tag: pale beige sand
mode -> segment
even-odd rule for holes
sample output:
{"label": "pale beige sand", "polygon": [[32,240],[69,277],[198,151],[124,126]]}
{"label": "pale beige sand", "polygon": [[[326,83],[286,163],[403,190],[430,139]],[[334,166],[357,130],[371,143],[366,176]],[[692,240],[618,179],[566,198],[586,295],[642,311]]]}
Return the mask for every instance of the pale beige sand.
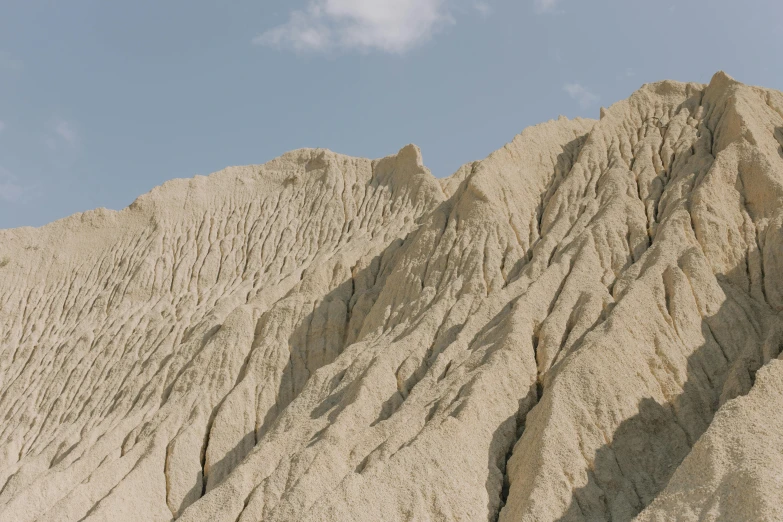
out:
{"label": "pale beige sand", "polygon": [[743,85],[719,72],[709,84],[651,83],[603,112],[600,121],[559,119],[527,129],[501,150],[441,181],[431,177],[414,145],[376,162],[320,150],[297,150],[262,166],[230,168],[207,177],[167,182],[120,212],[97,209],[41,227],[0,231],[0,521],[388,521],[713,520],[783,520],[783,308],[783,93]]}

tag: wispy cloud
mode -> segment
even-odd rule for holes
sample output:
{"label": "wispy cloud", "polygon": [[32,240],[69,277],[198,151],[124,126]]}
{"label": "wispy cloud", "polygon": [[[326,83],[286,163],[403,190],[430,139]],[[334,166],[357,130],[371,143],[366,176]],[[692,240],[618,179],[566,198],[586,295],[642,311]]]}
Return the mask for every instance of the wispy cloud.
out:
{"label": "wispy cloud", "polygon": [[11,203],[20,201],[30,187],[25,187],[19,184],[17,177],[7,170],[0,166],[0,201]]}
{"label": "wispy cloud", "polygon": [[631,67],[627,68],[623,71],[617,73],[616,75],[616,79],[617,81],[621,81],[626,80],[635,76],[635,70]]}
{"label": "wispy cloud", "polygon": [[582,109],[586,109],[594,105],[599,100],[598,96],[591,92],[579,83],[568,83],[563,86],[564,91],[568,93],[571,98],[577,101]]}
{"label": "wispy cloud", "polygon": [[492,6],[488,2],[479,0],[474,2],[473,5],[474,9],[479,12],[482,16],[486,17],[492,14],[493,10]]}
{"label": "wispy cloud", "polygon": [[[337,49],[366,51],[375,50],[391,53],[403,53],[427,41],[445,26],[455,22],[449,13],[447,4],[452,0],[310,0],[305,9],[291,11],[287,22],[261,34],[252,41],[256,44],[302,51],[329,51]],[[490,5],[480,0],[474,4],[478,12],[487,11]]]}
{"label": "wispy cloud", "polygon": [[56,124],[54,128],[55,133],[67,143],[67,144],[72,146],[76,144],[78,140],[78,135],[72,124],[63,120],[59,120]]}
{"label": "wispy cloud", "polygon": [[58,119],[50,123],[48,132],[45,141],[48,147],[53,150],[64,149],[75,149],[79,144],[80,140],[80,136],[73,123],[62,119]]}
{"label": "wispy cloud", "polygon": [[558,7],[560,0],[534,0],[534,8],[537,13],[546,13],[553,14],[563,12]]}

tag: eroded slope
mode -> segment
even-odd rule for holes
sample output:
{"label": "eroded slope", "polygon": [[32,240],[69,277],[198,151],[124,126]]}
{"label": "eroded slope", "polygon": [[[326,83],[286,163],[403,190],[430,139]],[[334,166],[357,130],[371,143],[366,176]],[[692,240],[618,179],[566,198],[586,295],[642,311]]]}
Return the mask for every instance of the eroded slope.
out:
{"label": "eroded slope", "polygon": [[709,84],[652,83],[604,112],[600,121],[558,119],[526,130],[504,148],[439,182],[424,169],[417,148],[405,147],[398,155],[372,162],[319,151],[295,151],[261,167],[232,168],[209,177],[168,182],[121,212],[93,211],[42,228],[0,231],[0,442],[0,519],[7,520],[620,520],[715,519],[775,519],[779,514],[779,454],[766,438],[780,436],[779,402],[783,386],[776,364],[783,339],[783,94],[745,86],[719,72]]}

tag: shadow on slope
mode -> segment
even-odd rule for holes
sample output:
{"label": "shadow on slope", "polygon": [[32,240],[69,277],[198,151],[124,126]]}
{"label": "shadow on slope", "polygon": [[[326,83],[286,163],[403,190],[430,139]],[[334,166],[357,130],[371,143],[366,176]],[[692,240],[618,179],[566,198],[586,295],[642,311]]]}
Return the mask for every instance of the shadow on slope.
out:
{"label": "shadow on slope", "polygon": [[[210,490],[220,484],[244,459],[274,425],[290,403],[298,397],[316,370],[333,362],[352,341],[360,330],[367,312],[377,298],[387,266],[404,241],[396,239],[362,269],[357,271],[349,278],[336,285],[331,291],[315,300],[316,304],[312,311],[301,317],[292,329],[287,341],[288,358],[275,391],[276,403],[268,408],[260,425],[246,433],[220,460],[212,464],[208,473]],[[328,395],[312,413],[313,419],[328,413],[330,422],[339,414],[339,406],[346,388],[338,389],[345,371],[333,377],[328,385]],[[246,369],[242,368],[236,386],[242,382]],[[213,410],[212,419],[223,406],[222,402]],[[203,489],[196,498],[203,496],[206,492],[206,481]],[[207,437],[204,452],[210,442]],[[285,302],[285,297],[276,306]]]}
{"label": "shadow on slope", "polygon": [[[277,403],[268,410],[258,429],[245,434],[233,449],[212,466],[213,470],[222,470],[216,483],[210,482],[210,489],[214,487],[234,469],[275,424],[290,403],[298,397],[315,371],[334,362],[346,347],[353,343],[367,315],[384,287],[385,279],[393,269],[399,252],[404,250],[403,245],[411,245],[428,225],[424,224],[404,240],[398,239],[390,244],[364,268],[358,271],[320,299],[314,310],[301,319],[288,338],[289,357],[277,388]],[[487,481],[487,491],[491,500],[488,506],[488,519],[495,519],[504,497],[503,486],[505,462],[524,425],[524,415],[536,402],[539,391],[533,384],[528,395],[520,400],[520,414],[512,415],[497,428],[490,443],[490,458]],[[455,341],[463,325],[455,325],[436,336],[418,368],[404,384],[407,393],[396,392],[382,404],[376,420],[371,426],[390,418],[445,348]],[[540,196],[540,203],[536,211],[539,229],[544,206],[562,178],[569,172],[587,136],[579,136],[565,145],[557,156],[552,177]],[[351,392],[351,386],[341,386],[345,371],[335,374],[323,391],[324,399],[311,413],[312,420],[325,416],[332,424],[346,406],[347,397]],[[447,221],[454,218],[451,212],[464,191],[458,190],[429,214],[444,213]],[[334,331],[336,323],[319,322],[317,318],[329,317],[335,306],[342,306],[345,310],[345,321]],[[385,158],[376,167],[380,183],[394,175],[394,165]],[[510,273],[518,275],[531,258],[522,258]],[[316,444],[324,434],[325,429],[314,435],[308,446]],[[493,328],[506,312],[505,307],[502,313],[482,331]],[[401,151],[413,156],[415,150],[409,147]],[[402,338],[415,328],[415,324],[397,338]],[[331,342],[325,338],[334,334],[339,338]],[[461,181],[462,189],[469,181],[465,179]],[[438,244],[431,244],[433,252]],[[353,381],[362,381],[361,375]],[[507,209],[512,213],[518,209]]]}
{"label": "shadow on slope", "polygon": [[[639,413],[621,423],[607,444],[596,451],[594,461],[587,471],[589,483],[574,491],[571,503],[559,522],[588,520],[629,521],[647,507],[664,488],[698,439],[709,426],[722,400],[746,394],[754,384],[756,371],[781,352],[783,340],[767,338],[766,343],[773,340],[776,346],[765,346],[763,326],[754,326],[754,320],[738,317],[738,311],[745,308],[731,295],[739,295],[750,302],[752,298],[719,275],[718,280],[728,297],[716,314],[702,319],[701,329],[705,342],[687,358],[687,377],[681,393],[668,403],[661,404],[649,397],[638,402]],[[744,335],[728,331],[739,327],[755,331],[760,343],[742,348],[736,340]],[[661,352],[656,350],[661,364],[666,365]],[[650,343],[660,343],[663,339],[653,338]],[[723,361],[716,371],[714,361]]]}

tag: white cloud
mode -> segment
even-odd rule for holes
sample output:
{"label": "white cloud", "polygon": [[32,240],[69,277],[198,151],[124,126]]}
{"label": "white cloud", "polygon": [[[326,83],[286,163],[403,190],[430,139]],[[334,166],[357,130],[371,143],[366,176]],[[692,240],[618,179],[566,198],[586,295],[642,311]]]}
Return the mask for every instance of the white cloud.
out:
{"label": "white cloud", "polygon": [[534,8],[536,12],[541,13],[559,13],[558,6],[559,0],[534,0]]}
{"label": "white cloud", "polygon": [[599,97],[588,90],[585,87],[578,83],[568,83],[564,85],[564,89],[569,95],[573,99],[577,101],[582,109],[586,109],[592,106],[598,101]]}
{"label": "white cloud", "polygon": [[[310,0],[305,9],[292,11],[286,23],[262,33],[252,41],[257,44],[283,48],[291,48],[298,51],[325,51],[337,49],[348,49],[364,51],[377,50],[392,53],[402,53],[427,41],[444,26],[454,22],[447,9],[449,0]],[[478,11],[489,8],[486,2],[480,1],[475,4]]]}

